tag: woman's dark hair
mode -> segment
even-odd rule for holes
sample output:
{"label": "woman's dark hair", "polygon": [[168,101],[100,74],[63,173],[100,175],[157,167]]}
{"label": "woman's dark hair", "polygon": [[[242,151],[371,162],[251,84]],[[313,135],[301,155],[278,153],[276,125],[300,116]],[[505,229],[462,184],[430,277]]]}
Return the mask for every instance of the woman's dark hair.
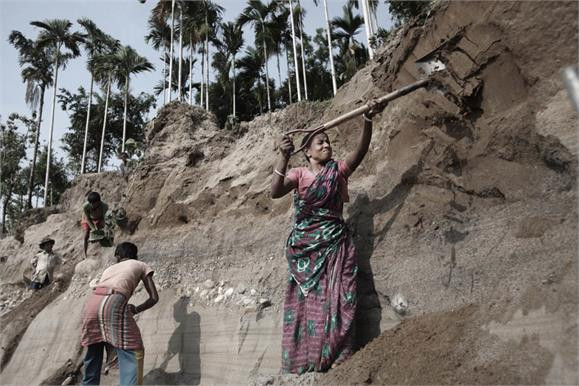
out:
{"label": "woman's dark hair", "polygon": [[117,258],[121,258],[132,259],[138,260],[137,253],[138,253],[138,249],[136,245],[132,243],[128,242],[123,242],[119,244],[118,244],[115,250],[115,255]]}
{"label": "woman's dark hair", "polygon": [[89,203],[95,203],[100,201],[101,199],[100,194],[96,192],[92,191],[87,195],[87,199]]}

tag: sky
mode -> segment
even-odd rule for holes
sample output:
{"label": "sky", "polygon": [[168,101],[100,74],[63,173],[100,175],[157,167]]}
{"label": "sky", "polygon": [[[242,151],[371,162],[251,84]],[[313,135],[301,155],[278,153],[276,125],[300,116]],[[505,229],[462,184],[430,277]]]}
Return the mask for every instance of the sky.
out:
{"label": "sky", "polygon": [[[117,39],[123,44],[132,46],[139,54],[148,58],[155,66],[155,71],[136,75],[131,80],[131,92],[136,95],[142,91],[152,93],[154,86],[160,81],[163,64],[160,58],[161,54],[145,43],[144,37],[147,33],[147,21],[157,1],[147,0],[143,5],[137,0],[0,0],[0,118],[3,123],[12,112],[30,116],[30,108],[24,103],[25,85],[20,76],[17,51],[7,40],[11,30],[17,30],[23,33],[26,37],[34,39],[40,30],[30,25],[31,21],[59,18],[69,20],[74,23],[73,31],[82,30],[75,20],[85,17],[90,18],[102,30]],[[88,90],[90,83],[90,75],[86,67],[86,57],[83,50],[83,55],[70,61],[64,71],[59,70],[58,87],[74,92],[81,86]],[[317,2],[321,4],[316,7],[313,0],[301,0],[306,12],[304,20],[305,32],[310,35],[314,35],[316,29],[325,25],[322,1]],[[69,125],[68,116],[57,103],[54,120],[53,150],[58,158],[65,157],[60,140]],[[225,8],[223,17],[224,21],[232,21],[241,13],[247,2],[243,0],[216,0],[218,4]],[[50,126],[50,112],[53,88],[46,91],[40,142],[47,145]],[[384,2],[380,2],[377,14],[378,26],[390,29],[392,23]],[[346,0],[327,0],[330,18],[341,15]],[[254,43],[253,28],[247,26],[244,30],[245,47]],[[273,58],[269,63],[270,77],[277,79],[277,70]],[[367,43],[363,27],[357,37],[360,42]],[[194,71],[194,79],[198,81],[201,77],[198,66]],[[282,60],[282,79],[286,77],[285,60]],[[162,106],[162,96],[159,96],[157,105]],[[149,118],[154,115],[156,111],[151,111]],[[210,70],[210,80],[214,75]]]}

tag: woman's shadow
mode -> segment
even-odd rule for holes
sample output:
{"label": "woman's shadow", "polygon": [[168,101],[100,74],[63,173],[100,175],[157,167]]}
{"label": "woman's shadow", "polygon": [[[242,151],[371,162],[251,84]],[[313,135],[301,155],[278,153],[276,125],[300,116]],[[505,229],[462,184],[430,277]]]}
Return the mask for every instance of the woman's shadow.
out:
{"label": "woman's shadow", "polygon": [[[201,375],[200,370],[200,315],[196,312],[187,313],[188,298],[184,297],[177,300],[173,307],[173,316],[178,325],[169,340],[167,350],[159,367],[152,370],[145,375],[143,384],[186,385],[199,385]],[[177,356],[178,364],[178,371],[174,372],[167,372],[167,368],[169,364]]]}
{"label": "woman's shadow", "polygon": [[[353,232],[358,268],[357,280],[358,290],[358,301],[355,318],[355,331],[354,346],[356,351],[381,334],[382,305],[375,287],[371,261],[375,245],[384,239],[401,210],[412,186],[411,181],[404,181],[397,185],[391,192],[380,198],[370,200],[367,193],[360,193],[349,209],[349,225]],[[377,214],[385,213],[392,210],[392,214],[384,226],[380,229],[375,229],[374,218]],[[381,301],[388,302],[388,298]]]}

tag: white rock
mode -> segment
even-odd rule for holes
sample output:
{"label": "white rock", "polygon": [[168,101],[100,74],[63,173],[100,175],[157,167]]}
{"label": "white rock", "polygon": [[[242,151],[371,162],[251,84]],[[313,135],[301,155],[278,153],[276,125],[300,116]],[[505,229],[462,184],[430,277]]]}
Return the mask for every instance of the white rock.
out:
{"label": "white rock", "polygon": [[224,295],[218,295],[214,300],[215,303],[218,303],[225,299]]}
{"label": "white rock", "polygon": [[247,290],[246,286],[244,284],[240,283],[236,288],[236,292],[239,294],[244,294]]}
{"label": "white rock", "polygon": [[392,298],[392,306],[397,313],[401,315],[407,314],[408,310],[408,302],[402,294],[398,293]]}
{"label": "white rock", "polygon": [[80,261],[75,267],[75,274],[82,276],[94,274],[97,269],[99,268],[100,264],[97,260],[91,259],[89,259],[91,258]]}
{"label": "white rock", "polygon": [[210,289],[214,287],[215,285],[215,283],[210,279],[206,280],[203,284],[203,285],[206,289]]}
{"label": "white rock", "polygon": [[205,289],[201,291],[200,296],[201,297],[206,297],[208,293],[208,291],[209,290]]}
{"label": "white rock", "polygon": [[234,289],[231,287],[227,289],[224,294],[225,297],[229,297],[234,294]]}
{"label": "white rock", "polygon": [[253,296],[254,296],[258,293],[257,292],[255,289],[251,289],[250,291],[250,295]]}
{"label": "white rock", "polygon": [[253,303],[255,301],[251,298],[246,296],[242,298],[242,304],[246,306],[247,306]]}
{"label": "white rock", "polygon": [[220,286],[218,289],[218,294],[222,294],[223,292],[223,287]]}

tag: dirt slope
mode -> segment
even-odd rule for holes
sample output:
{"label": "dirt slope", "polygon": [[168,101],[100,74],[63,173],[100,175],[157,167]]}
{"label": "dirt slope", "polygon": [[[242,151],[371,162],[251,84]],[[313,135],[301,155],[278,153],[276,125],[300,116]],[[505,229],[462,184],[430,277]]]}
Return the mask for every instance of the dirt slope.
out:
{"label": "dirt slope", "polygon": [[[63,379],[77,363],[80,310],[89,282],[112,261],[111,250],[92,248],[90,260],[80,261],[79,204],[89,188],[99,189],[109,203],[127,208],[132,229],[116,238],[131,240],[139,245],[141,258],[154,267],[163,302],[142,315],[139,321],[147,347],[145,371],[148,384],[171,383],[386,383],[577,384],[577,305],[576,116],[564,92],[558,70],[577,61],[577,2],[440,2],[425,25],[409,25],[327,103],[302,103],[243,124],[241,137],[217,129],[214,119],[201,109],[173,103],[162,109],[148,128],[149,147],[145,159],[125,185],[113,176],[82,176],[68,194],[62,212],[25,231],[23,245],[13,239],[0,240],[0,255],[10,256],[0,267],[2,290],[14,288],[41,236],[54,235],[58,247],[75,265],[70,283],[47,305],[40,301],[33,321],[3,335],[3,380],[8,383],[35,384]],[[370,153],[350,180],[351,201],[344,210],[355,236],[360,268],[360,287],[357,344],[364,347],[348,362],[327,374],[302,377],[279,376],[281,302],[286,271],[282,248],[290,226],[290,199],[270,200],[268,190],[275,156],[274,139],[287,129],[313,125],[354,107],[370,96],[381,95],[421,77],[413,62],[443,42],[449,74],[444,80],[450,94],[422,90],[391,103],[376,121]],[[330,133],[338,159],[353,147],[362,120],[345,124]],[[24,311],[18,302],[43,295],[20,291],[19,297],[5,296],[10,304],[1,318],[15,322]],[[392,311],[388,299],[401,292],[409,301],[410,313],[403,319]],[[297,156],[294,166],[304,162]]]}

